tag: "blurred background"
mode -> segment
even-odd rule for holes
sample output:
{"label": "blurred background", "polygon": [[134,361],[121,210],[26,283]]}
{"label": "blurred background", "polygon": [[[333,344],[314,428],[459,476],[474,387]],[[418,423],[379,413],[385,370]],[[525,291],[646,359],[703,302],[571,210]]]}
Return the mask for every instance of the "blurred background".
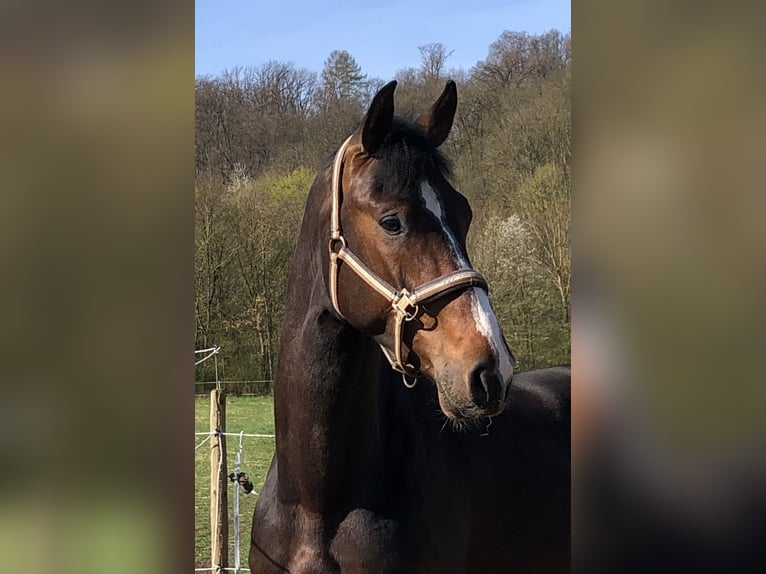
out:
{"label": "blurred background", "polygon": [[[0,404],[0,553],[8,570],[76,572],[190,571],[193,567],[192,350],[194,343],[194,70],[193,3],[187,3],[9,2],[0,7],[0,191],[0,353],[3,383]],[[756,2],[577,2],[573,7],[573,229],[572,348],[574,372],[573,451],[573,568],[583,572],[762,571],[765,514],[763,345],[764,189],[761,177],[765,148],[764,10]]]}
{"label": "blurred background", "polygon": [[757,3],[643,2],[583,2],[573,6],[574,97],[573,304],[574,421],[573,426],[573,547],[576,569],[583,572],[714,571],[730,572],[763,571],[761,549],[766,532],[765,416],[763,302],[766,191],[762,178],[766,121],[764,63],[763,10]]}
{"label": "blurred background", "polygon": [[11,0],[0,5],[0,320],[0,459],[0,554],[5,572],[164,572],[192,570],[193,525],[192,350],[194,342],[193,303],[194,67],[193,2],[22,2]]}

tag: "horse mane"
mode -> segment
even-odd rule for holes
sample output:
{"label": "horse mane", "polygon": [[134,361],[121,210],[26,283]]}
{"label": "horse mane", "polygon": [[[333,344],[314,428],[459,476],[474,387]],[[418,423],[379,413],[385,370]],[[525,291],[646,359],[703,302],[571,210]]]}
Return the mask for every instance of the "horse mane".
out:
{"label": "horse mane", "polygon": [[[400,117],[394,117],[391,129],[383,141],[380,148],[373,157],[380,162],[379,172],[385,173],[385,180],[381,180],[379,185],[374,187],[373,191],[384,195],[401,193],[417,184],[424,173],[437,173],[446,179],[451,179],[453,172],[451,161],[438,149],[437,150],[416,123]],[[317,179],[321,185],[329,184],[334,158],[338,148],[336,148],[323,162]]]}

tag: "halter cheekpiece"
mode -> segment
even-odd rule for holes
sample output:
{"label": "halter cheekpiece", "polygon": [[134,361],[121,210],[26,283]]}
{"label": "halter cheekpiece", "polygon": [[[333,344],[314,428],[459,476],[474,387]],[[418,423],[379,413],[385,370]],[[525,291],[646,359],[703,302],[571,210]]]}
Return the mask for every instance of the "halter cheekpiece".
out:
{"label": "halter cheekpiece", "polygon": [[[393,369],[402,374],[405,386],[412,388],[422,375],[415,366],[407,363],[402,359],[402,340],[403,322],[415,319],[420,311],[420,304],[455,291],[476,287],[488,290],[486,279],[477,270],[465,269],[451,272],[427,282],[412,290],[404,288],[396,289],[372,271],[349,249],[340,227],[341,173],[347,147],[353,136],[349,136],[340,147],[334,159],[332,181],[331,236],[329,242],[330,265],[329,274],[329,286],[330,296],[334,309],[343,318],[338,301],[338,288],[339,260],[347,265],[370,287],[389,301],[395,314],[395,324],[394,329],[395,347],[393,352],[379,344],[383,352]],[[413,378],[412,383],[408,382],[407,377]]]}

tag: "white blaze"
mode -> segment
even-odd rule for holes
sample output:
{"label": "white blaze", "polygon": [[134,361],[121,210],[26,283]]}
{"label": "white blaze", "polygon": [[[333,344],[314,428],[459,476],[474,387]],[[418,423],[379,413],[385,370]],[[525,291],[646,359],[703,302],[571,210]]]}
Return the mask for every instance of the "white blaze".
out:
{"label": "white blaze", "polygon": [[483,289],[472,288],[472,313],[475,319],[479,331],[485,336],[498,358],[499,363],[498,368],[501,375],[505,381],[509,380],[513,374],[513,366],[506,346],[503,340],[500,327],[495,314],[491,307],[487,294]]}
{"label": "white blaze", "polygon": [[421,196],[425,203],[426,209],[432,213],[437,218],[441,224],[454,256],[461,270],[470,268],[466,260],[463,256],[456,240],[449,227],[445,218],[440,200],[436,193],[427,181],[423,181],[420,188]]}
{"label": "white blaze", "polygon": [[[492,309],[486,292],[479,288],[472,288],[468,290],[471,301],[471,309],[478,330],[486,339],[490,347],[498,358],[500,375],[507,381],[514,374],[510,356],[504,343],[497,319]],[[420,188],[420,192],[426,208],[437,218],[449,243],[459,269],[471,269],[463,255],[455,238],[446,220],[440,199],[428,181],[423,181]]]}

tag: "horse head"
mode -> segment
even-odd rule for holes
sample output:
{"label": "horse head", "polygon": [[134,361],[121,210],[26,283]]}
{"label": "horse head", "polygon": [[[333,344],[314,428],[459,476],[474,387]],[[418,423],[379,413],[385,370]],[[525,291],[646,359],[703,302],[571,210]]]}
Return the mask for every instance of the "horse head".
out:
{"label": "horse head", "polygon": [[483,277],[472,268],[466,251],[466,239],[472,215],[468,202],[449,182],[449,164],[438,149],[450,133],[457,104],[456,83],[449,81],[438,100],[413,123],[394,117],[394,92],[397,82],[390,82],[376,94],[360,126],[335,154],[330,212],[329,247],[325,254],[326,286],[338,317],[378,342],[394,369],[404,373],[405,383],[422,375],[436,383],[441,410],[450,418],[460,420],[497,415],[503,408],[513,373],[513,360],[489,301]]}

